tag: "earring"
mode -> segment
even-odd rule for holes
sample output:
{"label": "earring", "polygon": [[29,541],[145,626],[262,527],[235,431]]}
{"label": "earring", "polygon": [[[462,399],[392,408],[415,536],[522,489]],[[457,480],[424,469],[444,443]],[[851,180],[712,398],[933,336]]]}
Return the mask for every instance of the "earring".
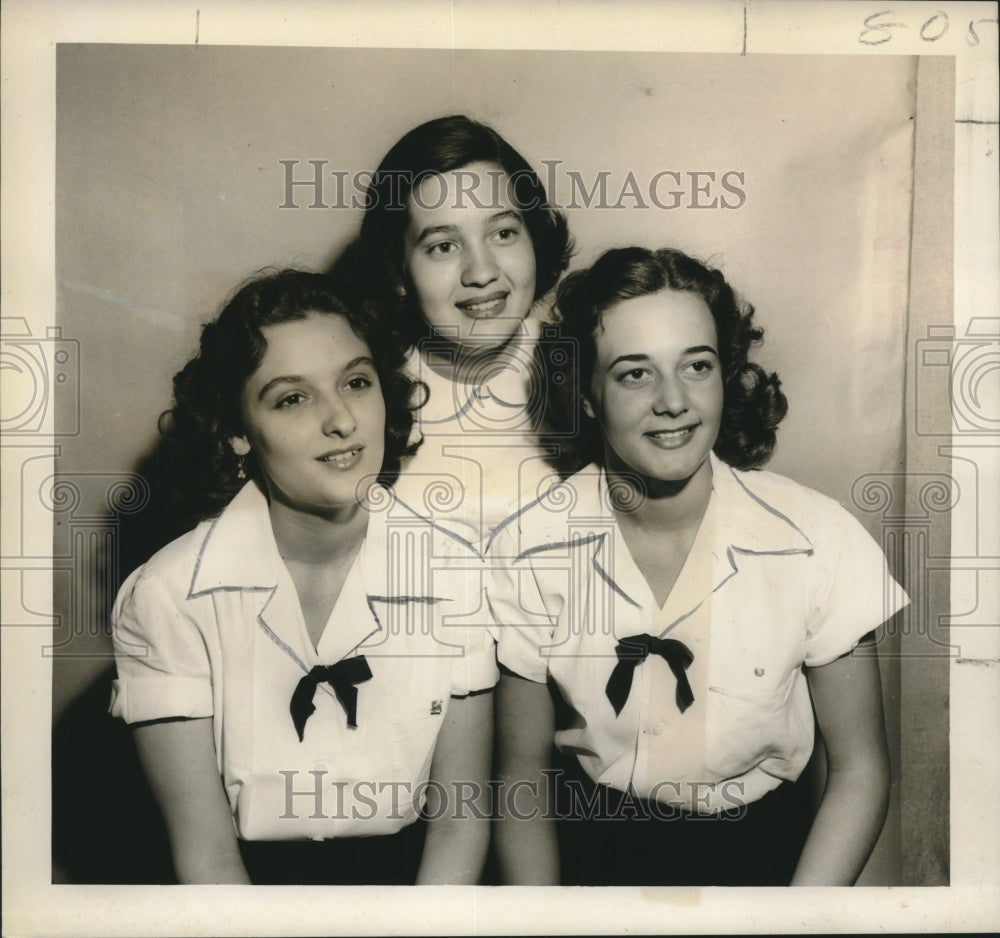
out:
{"label": "earring", "polygon": [[237,478],[240,480],[246,480],[245,464],[245,460],[244,456],[239,456],[238,459]]}

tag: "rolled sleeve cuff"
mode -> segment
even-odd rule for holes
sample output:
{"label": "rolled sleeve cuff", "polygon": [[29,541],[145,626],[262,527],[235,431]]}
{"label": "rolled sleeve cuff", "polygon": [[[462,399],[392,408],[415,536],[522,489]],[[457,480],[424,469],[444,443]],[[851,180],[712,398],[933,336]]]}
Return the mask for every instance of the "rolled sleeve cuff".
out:
{"label": "rolled sleeve cuff", "polygon": [[212,716],[214,711],[211,685],[199,679],[174,677],[168,680],[150,679],[115,680],[112,684],[112,696],[109,711],[111,715],[122,719],[128,724],[168,718],[200,718]]}
{"label": "rolled sleeve cuff", "polygon": [[546,659],[539,654],[537,642],[520,633],[520,631],[512,627],[499,629],[497,656],[501,665],[523,678],[538,683],[546,683],[548,678],[548,667]]}
{"label": "rolled sleeve cuff", "polygon": [[497,665],[495,647],[492,640],[487,647],[468,652],[454,668],[452,676],[452,696],[460,697],[479,691],[488,690],[494,687],[499,679],[499,671]]}

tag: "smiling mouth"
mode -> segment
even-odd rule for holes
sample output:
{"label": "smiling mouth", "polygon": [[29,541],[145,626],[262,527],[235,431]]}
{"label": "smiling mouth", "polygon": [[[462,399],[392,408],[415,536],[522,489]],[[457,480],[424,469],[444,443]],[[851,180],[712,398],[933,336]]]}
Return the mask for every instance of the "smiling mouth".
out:
{"label": "smiling mouth", "polygon": [[686,444],[691,438],[699,425],[696,424],[674,430],[651,431],[643,434],[656,445],[662,448],[669,449],[677,448]]}
{"label": "smiling mouth", "polygon": [[338,469],[350,469],[360,460],[360,456],[364,448],[362,445],[348,450],[333,452],[317,458],[317,461],[334,467]]}
{"label": "smiling mouth", "polygon": [[495,315],[503,311],[509,294],[499,291],[488,295],[458,302],[454,305],[465,313],[478,317]]}

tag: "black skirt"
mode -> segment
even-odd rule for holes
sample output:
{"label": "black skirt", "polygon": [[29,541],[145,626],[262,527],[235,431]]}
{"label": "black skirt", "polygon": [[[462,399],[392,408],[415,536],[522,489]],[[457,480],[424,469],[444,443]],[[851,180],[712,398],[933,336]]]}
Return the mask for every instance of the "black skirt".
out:
{"label": "black skirt", "polygon": [[239,841],[244,864],[254,885],[413,885],[422,854],[426,823],[422,818],[394,834],[370,837],[351,837],[317,841]]}
{"label": "black skirt", "polygon": [[563,885],[694,885],[749,886],[788,885],[809,829],[814,811],[807,782],[785,782],[761,799],[731,812],[707,816],[694,814],[636,798],[590,780],[575,758],[561,756],[555,766],[559,771],[555,788]]}

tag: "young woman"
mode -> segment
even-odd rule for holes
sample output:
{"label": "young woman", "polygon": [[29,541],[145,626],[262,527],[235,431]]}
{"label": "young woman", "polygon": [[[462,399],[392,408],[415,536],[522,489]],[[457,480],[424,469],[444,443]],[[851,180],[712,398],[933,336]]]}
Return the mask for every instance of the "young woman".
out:
{"label": "young woman", "polygon": [[[187,469],[204,520],[133,573],[119,592],[112,623],[117,665],[111,712],[133,725],[137,751],[165,819],[179,881],[189,883],[475,883],[486,853],[488,809],[474,811],[489,772],[492,695],[478,695],[496,680],[493,640],[474,616],[482,598],[478,555],[399,501],[388,487],[410,450],[414,382],[402,372],[406,345],[373,316],[340,300],[320,275],[285,271],[248,282],[202,332],[199,352],[174,379],[175,402],[161,426]],[[468,802],[456,811],[458,793]]]}
{"label": "young woman", "polygon": [[402,496],[476,545],[503,519],[516,497],[533,497],[552,477],[532,431],[533,417],[542,404],[541,385],[533,373],[533,349],[540,332],[538,319],[528,318],[534,304],[549,292],[567,266],[571,247],[564,216],[549,207],[544,187],[525,159],[491,128],[460,115],[432,120],[406,133],[385,155],[368,190],[360,240],[338,266],[365,283],[368,290],[384,290],[396,310],[397,321],[415,348],[409,363],[411,373],[430,386],[430,397],[417,418],[424,443],[415,457],[406,461],[396,489]]}
{"label": "young woman", "polygon": [[[675,250],[610,250],[589,269],[566,278],[556,302],[564,336],[578,344],[579,397],[568,397],[572,382],[549,386],[548,422],[555,428],[581,418],[576,452],[584,468],[522,510],[494,534],[489,554],[495,580],[489,591],[503,669],[497,701],[500,776],[510,794],[496,834],[498,855],[508,882],[559,882],[555,817],[562,817],[564,881],[597,884],[853,884],[875,844],[887,807],[889,776],[878,665],[870,632],[907,602],[868,532],[835,502],[788,479],[756,468],[769,458],[786,405],[777,378],[748,361],[748,349],[762,334],[720,273]],[[826,785],[814,819],[801,814],[809,799],[795,783],[813,751],[814,718],[826,743]],[[552,740],[560,753],[562,775],[548,772]]]}

